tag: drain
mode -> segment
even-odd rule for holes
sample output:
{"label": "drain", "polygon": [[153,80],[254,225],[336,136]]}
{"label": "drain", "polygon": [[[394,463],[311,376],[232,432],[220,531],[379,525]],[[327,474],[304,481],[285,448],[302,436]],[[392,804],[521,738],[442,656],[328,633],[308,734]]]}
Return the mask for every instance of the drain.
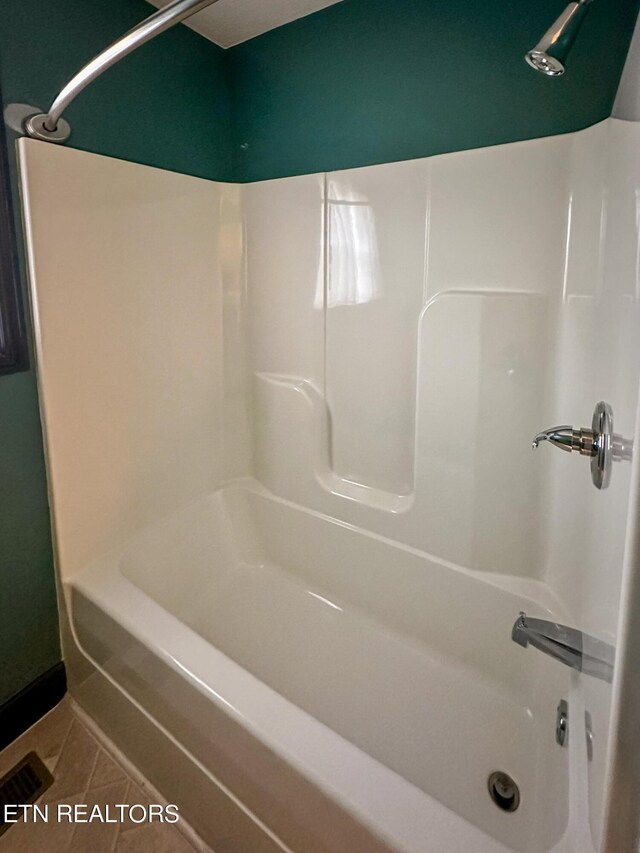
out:
{"label": "drain", "polygon": [[506,812],[515,812],[520,803],[520,795],[519,788],[511,777],[506,772],[496,771],[489,776],[488,783],[488,789],[493,802],[502,810]]}

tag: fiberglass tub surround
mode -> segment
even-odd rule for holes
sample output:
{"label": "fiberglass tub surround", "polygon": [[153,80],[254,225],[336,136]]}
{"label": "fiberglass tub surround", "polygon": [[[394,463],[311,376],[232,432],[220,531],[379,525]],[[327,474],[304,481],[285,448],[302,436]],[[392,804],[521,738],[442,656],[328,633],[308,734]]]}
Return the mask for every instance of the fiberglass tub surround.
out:
{"label": "fiberglass tub surround", "polygon": [[[637,124],[609,120],[581,133],[382,166],[233,187],[29,141],[21,143],[40,372],[60,572],[70,609],[71,644],[98,668],[71,667],[72,688],[96,714],[108,715],[91,693],[94,673],[103,673],[253,816],[264,831],[265,849],[360,850],[584,851],[598,847],[611,686],[576,674],[510,638],[517,612],[571,624],[613,644],[616,636],[620,577],[601,579],[600,566],[620,566],[630,469],[617,465],[606,501],[589,483],[588,463],[546,448],[531,453],[532,435],[554,423],[588,424],[598,398],[613,404],[616,431],[633,435],[638,381]],[[494,770],[509,772],[521,790],[518,811],[502,813],[488,796],[487,778]],[[568,700],[571,730],[568,749],[555,743],[556,706]],[[594,732],[591,762],[586,754],[585,710]]]}

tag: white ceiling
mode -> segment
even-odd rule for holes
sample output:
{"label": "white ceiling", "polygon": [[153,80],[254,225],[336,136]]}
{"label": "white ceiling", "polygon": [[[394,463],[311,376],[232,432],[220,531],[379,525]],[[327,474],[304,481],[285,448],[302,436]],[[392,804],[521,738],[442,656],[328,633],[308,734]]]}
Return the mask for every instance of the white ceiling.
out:
{"label": "white ceiling", "polygon": [[[245,41],[265,32],[334,4],[342,0],[219,0],[211,6],[183,22],[199,33],[222,47],[227,48]],[[165,6],[170,0],[148,0],[158,8]]]}

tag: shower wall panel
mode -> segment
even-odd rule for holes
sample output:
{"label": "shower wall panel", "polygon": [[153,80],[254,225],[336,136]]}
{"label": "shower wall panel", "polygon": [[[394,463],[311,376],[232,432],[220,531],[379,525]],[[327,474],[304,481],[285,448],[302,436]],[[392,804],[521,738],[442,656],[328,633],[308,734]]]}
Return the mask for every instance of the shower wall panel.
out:
{"label": "shower wall panel", "polygon": [[[33,317],[40,328],[40,365],[47,445],[57,450],[49,455],[50,481],[53,485],[59,566],[64,579],[150,522],[168,513],[187,500],[211,492],[220,481],[247,472],[246,432],[238,300],[242,296],[239,188],[26,139],[20,141],[32,278],[39,282]],[[51,216],[50,198],[56,199],[55,216]]]}
{"label": "shower wall panel", "polygon": [[323,203],[323,176],[312,175],[259,183],[243,188],[245,210],[248,259],[252,272],[249,297],[251,308],[248,315],[248,340],[252,370],[275,374],[300,375],[322,388],[324,381],[322,295],[319,309],[316,303],[318,288],[322,291],[322,279],[324,244]]}
{"label": "shower wall panel", "polygon": [[531,424],[546,423],[549,410],[555,305],[562,299],[568,199],[566,178],[572,137],[558,137],[426,159],[326,174],[323,198],[318,175],[245,186],[248,244],[247,258],[250,362],[254,387],[255,466],[258,478],[276,493],[472,569],[539,579],[545,569],[537,513],[541,503],[541,479],[547,459],[530,454]]}
{"label": "shower wall panel", "polygon": [[[640,290],[639,269],[640,247],[640,124],[612,119],[573,136],[569,181],[569,232],[565,283],[558,313],[558,347],[554,367],[555,383],[550,422],[590,426],[593,407],[601,399],[613,406],[615,432],[633,438],[640,376]],[[568,454],[553,454],[546,487],[547,527],[543,534],[547,547],[546,581],[569,606],[571,623],[616,646],[631,470],[629,463],[614,463],[610,486],[605,492],[592,487],[588,467]],[[588,678],[580,679],[580,696],[590,720],[593,738],[587,770],[592,837],[596,846],[600,836],[611,703],[611,685]]]}
{"label": "shower wall panel", "polygon": [[557,295],[561,286],[566,235],[567,175],[572,135],[567,135],[526,142],[480,149],[432,158],[429,162],[431,167],[429,250],[427,292],[428,297],[450,290],[525,292]]}
{"label": "shower wall panel", "polygon": [[318,291],[315,302],[318,310],[325,312],[326,332],[326,398],[330,417],[330,453],[332,470],[342,478],[394,494],[405,495],[414,491],[418,319],[424,302],[424,275],[426,252],[428,161],[409,162],[328,174],[326,183],[327,251],[325,277],[326,292]]}

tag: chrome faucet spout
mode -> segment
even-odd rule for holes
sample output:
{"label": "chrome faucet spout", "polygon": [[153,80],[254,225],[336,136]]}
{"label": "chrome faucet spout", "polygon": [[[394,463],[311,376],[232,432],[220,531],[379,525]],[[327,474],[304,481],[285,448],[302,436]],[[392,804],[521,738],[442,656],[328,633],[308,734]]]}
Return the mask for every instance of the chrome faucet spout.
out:
{"label": "chrome faucet spout", "polygon": [[544,441],[548,441],[554,445],[568,452],[572,451],[574,444],[574,431],[572,426],[566,425],[557,426],[539,433],[535,436],[532,442],[532,449],[537,449],[540,443]]}
{"label": "chrome faucet spout", "polygon": [[550,621],[531,618],[521,611],[512,628],[512,640],[524,648],[530,645],[566,665],[580,672],[608,682],[612,682],[615,651],[614,647],[574,628]]}

